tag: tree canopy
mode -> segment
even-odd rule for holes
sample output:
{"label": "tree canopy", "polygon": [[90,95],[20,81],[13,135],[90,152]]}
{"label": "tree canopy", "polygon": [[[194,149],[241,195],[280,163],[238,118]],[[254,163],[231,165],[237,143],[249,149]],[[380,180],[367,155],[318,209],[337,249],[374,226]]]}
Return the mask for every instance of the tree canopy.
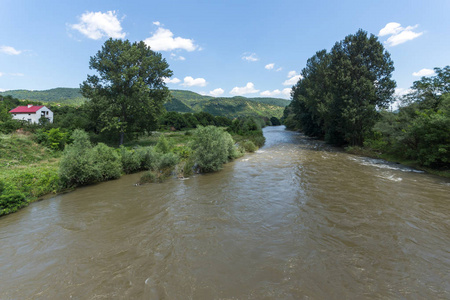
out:
{"label": "tree canopy", "polygon": [[293,88],[292,95],[292,102],[288,110],[292,111],[295,125],[311,136],[323,137],[329,142],[336,144],[362,145],[365,134],[372,128],[378,117],[379,113],[378,109],[387,107],[392,101],[392,96],[396,83],[390,78],[394,69],[392,60],[382,45],[374,35],[368,36],[367,32],[360,30],[355,34],[347,36],[344,40],[336,43],[329,53],[325,50],[320,51],[308,60],[306,67],[302,71],[302,77]]}
{"label": "tree canopy", "polygon": [[155,129],[157,117],[165,111],[163,105],[169,96],[169,91],[162,78],[173,76],[168,64],[162,57],[160,53],[153,52],[143,41],[131,43],[127,40],[120,40],[108,39],[97,54],[90,58],[89,68],[97,71],[97,75],[88,75],[86,80],[80,86],[83,96],[91,100],[87,104],[90,110],[91,119],[95,120],[98,131],[118,132],[120,138],[119,145],[123,144],[125,134]]}

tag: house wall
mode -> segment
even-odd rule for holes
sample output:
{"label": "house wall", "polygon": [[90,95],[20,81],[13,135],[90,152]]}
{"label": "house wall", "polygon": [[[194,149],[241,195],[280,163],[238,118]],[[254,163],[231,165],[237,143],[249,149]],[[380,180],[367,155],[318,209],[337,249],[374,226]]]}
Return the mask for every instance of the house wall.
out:
{"label": "house wall", "polygon": [[36,113],[13,113],[13,119],[20,120],[28,121],[31,123],[39,123],[39,119],[40,119],[43,113],[45,113],[45,118],[49,119],[50,123],[53,123],[53,112],[47,108],[45,107],[40,108]]}

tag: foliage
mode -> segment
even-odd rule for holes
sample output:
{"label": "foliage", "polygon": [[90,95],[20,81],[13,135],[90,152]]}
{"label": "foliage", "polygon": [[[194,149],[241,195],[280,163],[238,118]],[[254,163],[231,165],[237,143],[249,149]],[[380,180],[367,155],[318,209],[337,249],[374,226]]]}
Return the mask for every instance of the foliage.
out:
{"label": "foliage", "polygon": [[9,95],[15,98],[36,101],[71,104],[74,105],[79,105],[85,102],[87,100],[81,94],[79,89],[73,88],[54,88],[56,89],[44,90],[40,91],[20,90],[13,90],[2,92],[0,92],[0,95]]}
{"label": "foliage", "polygon": [[429,77],[424,77],[412,84],[414,90],[403,99],[403,106],[396,112],[383,111],[381,119],[375,124],[372,134],[368,136],[365,146],[373,150],[404,160],[416,161],[419,165],[444,170],[450,168],[450,66],[442,69],[436,68],[436,75]]}
{"label": "foliage", "polygon": [[254,152],[259,148],[251,141],[247,141],[249,140],[242,142],[240,145],[244,148],[246,152]]}
{"label": "foliage", "polygon": [[162,113],[164,109],[163,104],[169,96],[169,92],[162,79],[172,75],[172,71],[168,69],[168,64],[159,53],[153,52],[143,41],[132,44],[128,41],[108,39],[104,44],[102,48],[95,56],[91,57],[89,66],[98,72],[98,75],[88,75],[87,79],[81,86],[82,95],[90,99],[89,106],[92,112],[91,119],[97,121],[97,126],[101,131],[108,130],[119,133],[120,138],[119,145],[123,144],[124,134],[145,130],[149,131],[155,128],[156,120]]}
{"label": "foliage", "polygon": [[194,152],[195,161],[202,172],[211,172],[220,170],[223,164],[227,162],[231,157],[232,159],[234,154],[232,151],[234,144],[233,140],[230,134],[217,127],[211,126],[201,127],[197,128],[194,134],[194,140],[191,146]]}
{"label": "foliage", "polygon": [[170,152],[172,147],[169,142],[166,138],[164,134],[162,134],[159,138],[155,148],[158,152],[165,153],[163,154]]}
{"label": "foliage", "polygon": [[101,143],[93,147],[86,132],[76,129],[72,135],[73,143],[66,146],[60,164],[59,175],[62,187],[65,188],[94,183],[110,179],[114,179],[120,177],[121,171],[121,165],[120,158],[116,152],[111,148]]}
{"label": "foliage", "polygon": [[35,140],[39,143],[44,145],[49,148],[53,150],[63,150],[65,145],[69,140],[69,133],[64,131],[59,128],[52,128],[49,130],[45,130],[41,129],[37,131],[34,137]]}
{"label": "foliage", "polygon": [[28,203],[24,194],[17,190],[14,186],[10,185],[11,184],[6,185],[0,181],[0,216],[8,214],[16,211],[22,207],[26,206]]}
{"label": "foliage", "polygon": [[323,50],[318,52],[308,60],[307,65],[302,71],[302,78],[293,88],[292,95],[293,99],[289,109],[293,115],[289,122],[309,135],[324,138],[330,143],[339,144],[362,145],[364,141],[364,136],[368,134],[379,117],[379,109],[387,107],[391,102],[395,86],[395,82],[390,78],[394,68],[390,55],[384,49],[382,45],[374,35],[368,36],[366,32],[360,30],[354,35],[349,35],[343,40],[335,44],[330,53]]}

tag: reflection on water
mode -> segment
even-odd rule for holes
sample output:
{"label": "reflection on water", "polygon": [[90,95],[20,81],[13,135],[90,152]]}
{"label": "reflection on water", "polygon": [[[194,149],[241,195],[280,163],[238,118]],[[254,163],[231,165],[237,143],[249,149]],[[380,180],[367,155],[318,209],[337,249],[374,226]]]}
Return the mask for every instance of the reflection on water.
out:
{"label": "reflection on water", "polygon": [[140,175],[125,176],[121,179],[79,189],[74,192],[36,203],[16,213],[0,219],[0,299],[112,299],[289,299],[408,298],[423,299],[450,298],[450,207],[449,203],[450,185],[447,180],[425,174],[397,165],[346,154],[323,143],[286,130],[282,126],[264,129],[267,140],[265,147],[226,166],[222,172],[195,176],[186,180],[171,179],[164,183],[134,186]]}

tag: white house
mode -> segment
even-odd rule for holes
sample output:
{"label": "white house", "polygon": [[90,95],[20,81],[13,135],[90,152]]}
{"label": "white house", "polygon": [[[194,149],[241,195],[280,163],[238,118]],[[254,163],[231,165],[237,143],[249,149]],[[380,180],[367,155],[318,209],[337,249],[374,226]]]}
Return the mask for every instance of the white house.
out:
{"label": "white house", "polygon": [[53,112],[45,106],[34,106],[30,104],[26,106],[20,106],[16,108],[9,111],[13,116],[13,119],[20,120],[28,121],[30,123],[39,123],[39,119],[42,117],[46,118],[50,123],[53,123]]}

